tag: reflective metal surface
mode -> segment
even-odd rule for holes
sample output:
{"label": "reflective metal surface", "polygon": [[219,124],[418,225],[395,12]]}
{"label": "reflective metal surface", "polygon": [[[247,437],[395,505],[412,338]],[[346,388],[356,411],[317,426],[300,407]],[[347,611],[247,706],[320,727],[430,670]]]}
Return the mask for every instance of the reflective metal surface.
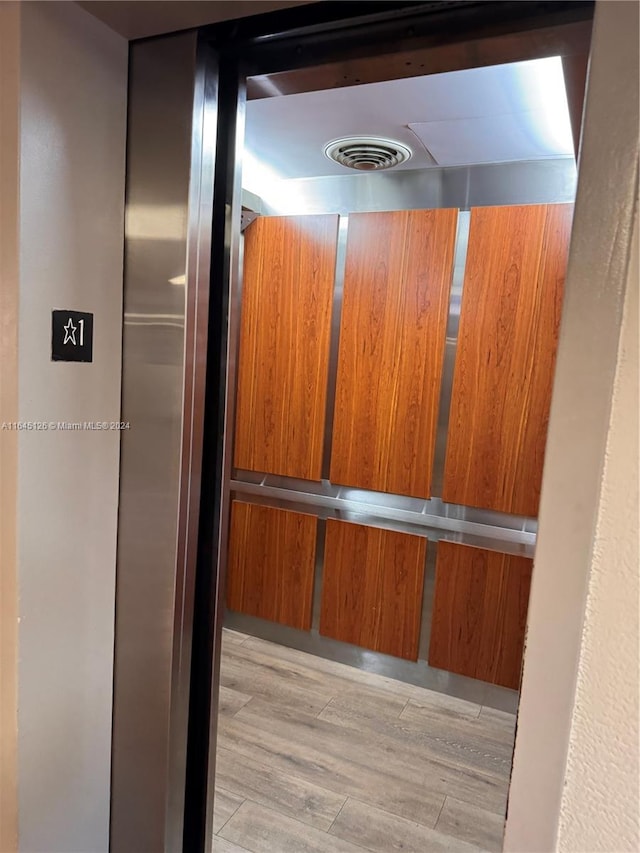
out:
{"label": "reflective metal surface", "polygon": [[[194,796],[193,786],[188,777],[193,776],[194,750],[199,757],[199,750],[193,743],[194,680],[199,683],[199,673],[194,673],[194,656],[191,645],[201,643],[196,611],[194,602],[200,570],[200,528],[204,429],[205,425],[205,391],[208,380],[208,338],[210,322],[210,278],[215,154],[217,141],[217,121],[218,79],[216,58],[205,44],[198,44],[196,63],[188,217],[188,235],[186,264],[187,316],[185,351],[185,376],[180,521],[176,591],[185,590],[182,600],[176,595],[176,630],[174,641],[174,683],[172,687],[172,714],[170,752],[170,792],[168,807],[168,836],[172,849],[182,849],[193,835],[194,810],[185,801]],[[184,727],[188,727],[187,749],[184,748]]]}
{"label": "reflective metal surface", "polygon": [[203,351],[206,346],[210,220],[205,145],[213,146],[205,115],[204,78],[197,68],[195,32],[131,45],[130,70],[125,263],[122,417],[132,425],[122,436],[117,581],[111,831],[111,849],[120,853],[182,850],[190,674],[192,617],[202,441]]}
{"label": "reflective metal surface", "polygon": [[326,532],[326,520],[323,518],[319,518],[317,524],[317,530],[316,553],[314,571],[314,581],[312,611],[312,629],[315,630],[319,629],[321,610],[322,584],[324,561],[325,544]]}
{"label": "reflective metal surface", "polygon": [[233,121],[225,125],[226,139],[219,140],[222,153],[219,163],[225,174],[225,196],[217,198],[217,216],[222,219],[224,241],[221,254],[212,271],[214,278],[213,285],[220,293],[222,361],[218,395],[222,403],[222,417],[220,421],[216,455],[220,461],[217,506],[219,510],[219,522],[214,531],[217,537],[211,570],[215,575],[214,595],[212,663],[207,770],[205,828],[203,850],[209,852],[213,847],[213,831],[218,710],[222,629],[225,616],[225,584],[227,567],[229,524],[231,497],[230,491],[236,399],[237,356],[239,340],[243,258],[243,239],[241,231],[242,200],[241,169],[244,139],[246,100],[245,77],[234,63],[223,72],[226,86],[223,95],[222,84],[218,107],[222,125],[227,114]]}
{"label": "reflective metal surface", "polygon": [[433,604],[435,589],[435,573],[437,549],[437,544],[430,542],[427,548],[427,555],[425,568],[419,640],[418,659],[422,661],[428,661]]}
{"label": "reflective metal surface", "polygon": [[339,225],[331,320],[327,394],[322,465],[322,478],[329,479],[331,453],[336,386],[339,341],[345,270],[348,226],[348,216],[340,216]]}
{"label": "reflective metal surface", "polygon": [[[326,481],[311,484],[308,490],[306,482],[293,480],[286,484],[286,478],[265,476],[261,483],[236,479],[230,482],[231,493],[235,497],[274,506],[279,506],[317,515],[323,518],[334,517],[425,536],[432,540],[446,539],[513,554],[532,556],[535,544],[535,520],[493,511],[447,504],[436,498],[428,500],[341,487]],[[280,485],[271,485],[275,479]]]}
{"label": "reflective metal surface", "polygon": [[475,166],[365,173],[352,175],[273,181],[261,197],[262,213],[274,215],[365,212],[370,211],[439,208],[455,208],[466,209],[477,206],[573,202],[575,195],[577,175],[575,161],[570,157],[537,161],[479,165]]}
{"label": "reflective metal surface", "polygon": [[432,494],[441,495],[443,486],[447,438],[455,361],[458,339],[458,334],[470,223],[470,211],[459,211],[458,217],[453,276],[450,295],[445,347],[438,412],[432,481]]}

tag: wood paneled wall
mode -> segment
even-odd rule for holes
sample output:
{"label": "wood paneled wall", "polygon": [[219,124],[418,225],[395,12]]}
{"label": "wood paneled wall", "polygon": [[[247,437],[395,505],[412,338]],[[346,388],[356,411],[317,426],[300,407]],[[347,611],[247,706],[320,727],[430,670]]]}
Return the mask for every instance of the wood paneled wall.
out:
{"label": "wood paneled wall", "polygon": [[573,204],[475,208],[472,212],[450,415],[443,492],[444,501],[537,517],[564,281],[567,263]]}
{"label": "wood paneled wall", "polygon": [[[537,513],[573,205],[531,205],[473,209],[471,222],[449,422],[442,498],[447,502],[536,517]],[[351,214],[349,222],[334,409],[330,477],[335,484],[425,498],[430,497],[433,462],[458,211],[452,209]],[[239,468],[311,480],[321,478],[338,221],[337,216],[259,217],[246,232],[234,465]],[[418,657],[427,540],[422,537],[329,518],[326,525],[320,628],[324,636],[411,660]],[[442,541],[438,545],[429,660],[432,666],[513,688],[519,686],[532,560]],[[310,515],[235,501],[232,505],[227,592],[228,608],[310,631],[318,519]]]}
{"label": "wood paneled wall", "polygon": [[436,562],[436,579],[428,664],[435,667],[515,689],[519,688],[532,566],[532,560],[473,547],[439,541]]}
{"label": "wood paneled wall", "polygon": [[338,215],[315,215],[290,217],[260,217],[246,230],[237,392],[234,465],[238,468],[318,481],[321,476],[329,355],[330,329],[337,245]]}
{"label": "wood paneled wall", "polygon": [[336,520],[328,519],[326,530],[320,634],[377,651],[416,661],[418,653],[427,540],[422,537]]}
{"label": "wood paneled wall", "polygon": [[226,592],[227,605],[230,609],[304,630],[310,630],[312,605],[317,527],[317,519],[313,516],[272,507],[234,501],[232,505]]}
{"label": "wood paneled wall", "polygon": [[457,210],[444,209],[354,214],[350,215],[338,362],[330,479],[337,484],[426,498],[430,496],[431,478],[457,219]]}

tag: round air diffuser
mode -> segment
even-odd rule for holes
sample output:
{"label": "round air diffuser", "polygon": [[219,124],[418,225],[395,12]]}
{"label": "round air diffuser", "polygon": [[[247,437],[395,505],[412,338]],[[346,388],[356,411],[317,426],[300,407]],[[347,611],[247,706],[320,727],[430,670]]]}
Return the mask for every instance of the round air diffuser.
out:
{"label": "round air diffuser", "polygon": [[410,159],[412,152],[405,146],[392,140],[372,137],[352,137],[335,140],[325,147],[325,155],[336,162],[348,168],[363,171],[372,171],[390,169]]}

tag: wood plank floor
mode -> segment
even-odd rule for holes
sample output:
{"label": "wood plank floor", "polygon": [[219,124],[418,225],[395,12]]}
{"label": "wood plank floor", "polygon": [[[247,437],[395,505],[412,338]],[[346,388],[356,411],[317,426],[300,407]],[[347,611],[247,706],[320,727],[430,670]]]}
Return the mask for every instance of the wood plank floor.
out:
{"label": "wood plank floor", "polygon": [[223,642],[214,829],[214,853],[390,853],[399,849],[405,853],[472,853],[501,850],[515,723],[515,716],[227,630]]}

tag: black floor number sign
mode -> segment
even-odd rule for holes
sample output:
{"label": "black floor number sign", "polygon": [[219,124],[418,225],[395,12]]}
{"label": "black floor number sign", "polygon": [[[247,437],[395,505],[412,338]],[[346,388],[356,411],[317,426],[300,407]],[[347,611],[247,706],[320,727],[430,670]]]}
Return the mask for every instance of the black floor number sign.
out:
{"label": "black floor number sign", "polygon": [[52,361],[92,362],[93,352],[93,313],[65,310],[52,310]]}

